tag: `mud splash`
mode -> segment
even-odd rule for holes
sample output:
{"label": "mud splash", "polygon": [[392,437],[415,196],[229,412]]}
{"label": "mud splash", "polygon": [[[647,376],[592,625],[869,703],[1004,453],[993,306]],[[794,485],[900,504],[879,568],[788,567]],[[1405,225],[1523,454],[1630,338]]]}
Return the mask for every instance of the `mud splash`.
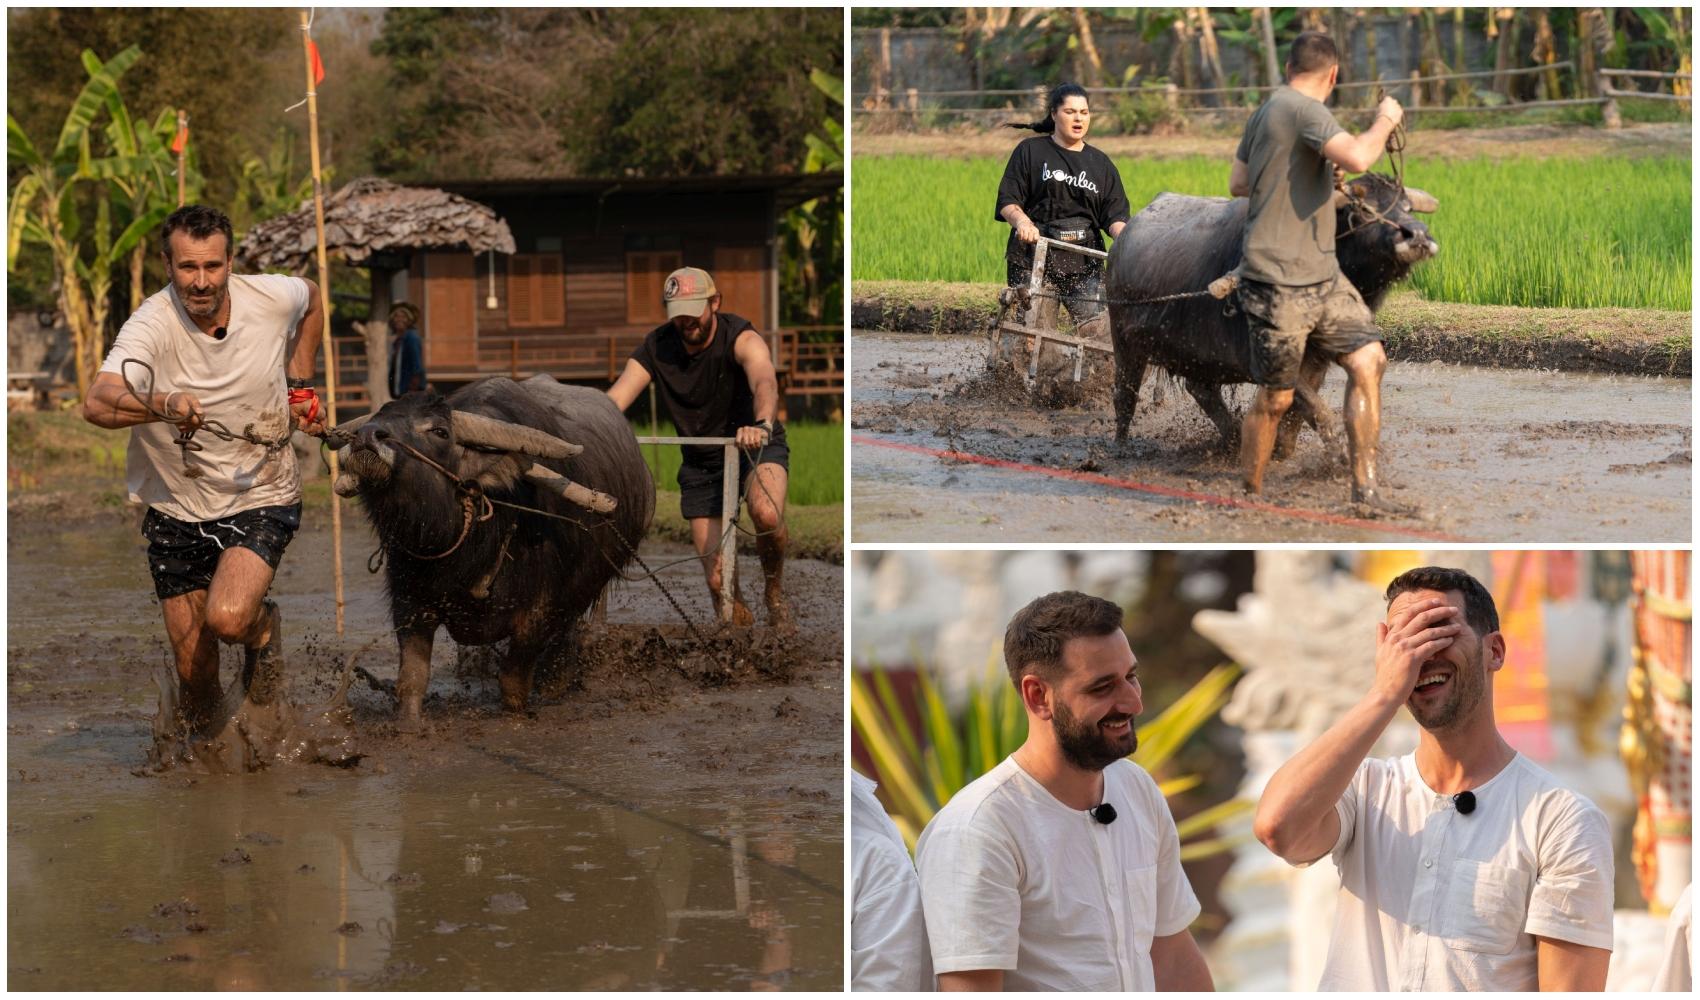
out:
{"label": "mud splash", "polygon": [[[1111,406],[1102,394],[1059,409],[1035,406],[1022,373],[1002,377],[985,369],[986,340],[855,331],[853,432],[877,441],[853,447],[854,541],[1201,541],[1386,540],[1390,531],[1337,524],[1356,516],[1340,456],[1307,429],[1290,459],[1273,466],[1264,500],[1316,517],[1223,508],[1171,495],[1239,496],[1236,462],[1192,399],[1165,375],[1148,376],[1126,449],[1113,446]],[[1691,449],[1689,380],[1490,369],[1427,363],[1391,365],[1384,384],[1383,478],[1394,500],[1415,509],[1415,516],[1375,519],[1387,529],[1485,539],[1538,541],[1687,540],[1691,487],[1681,458]],[[1120,490],[880,448],[879,441],[981,455],[1001,463],[1110,476],[1151,491]],[[1344,381],[1335,372],[1321,396],[1338,407]],[[1243,386],[1228,392],[1229,406],[1243,409],[1250,392]],[[917,370],[927,377],[923,389],[905,384]]]}

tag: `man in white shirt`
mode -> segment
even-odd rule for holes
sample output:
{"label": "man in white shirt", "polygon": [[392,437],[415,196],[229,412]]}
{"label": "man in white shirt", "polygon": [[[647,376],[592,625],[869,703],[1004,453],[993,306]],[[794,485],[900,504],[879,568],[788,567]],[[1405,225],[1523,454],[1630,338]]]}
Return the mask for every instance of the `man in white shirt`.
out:
{"label": "man in white shirt", "polygon": [[[1424,566],[1401,575],[1387,587],[1388,619],[1378,627],[1375,681],[1371,691],[1335,725],[1276,772],[1260,799],[1253,831],[1275,853],[1300,868],[1330,854],[1342,875],[1336,921],[1320,990],[1397,991],[1597,991],[1603,989],[1612,946],[1613,872],[1610,829],[1602,812],[1511,748],[1496,729],[1491,695],[1492,675],[1504,665],[1505,647],[1492,597],[1479,581],[1460,570]],[[1402,704],[1422,728],[1418,749],[1407,757],[1383,760],[1364,758]]]}
{"label": "man in white shirt", "polygon": [[1211,976],[1187,927],[1201,910],[1181,867],[1175,823],[1153,778],[1126,758],[1138,745],[1133,723],[1143,707],[1136,660],[1121,626],[1123,613],[1117,604],[1076,592],[1058,592],[1038,598],[1014,615],[1005,633],[1004,658],[1028,716],[1028,738],[1013,755],[957,793],[925,828],[916,850],[928,936],[940,990],[1200,991],[1213,989]]}
{"label": "man in white shirt", "polygon": [[[281,685],[281,622],[275,603],[264,600],[280,558],[300,523],[300,483],[290,436],[293,427],[322,434],[324,414],[312,384],[323,319],[315,283],[288,276],[231,274],[232,228],[225,214],[204,205],[181,207],[163,223],[162,246],[170,284],[147,299],[122,327],[84,402],[84,417],[100,427],[132,427],[126,469],[130,499],[149,508],[141,530],[149,541],[148,558],[180,679],[179,702],[192,729],[211,730],[219,727],[219,641],[245,647],[245,694],[256,703],[270,703]],[[194,434],[187,448],[179,435]]]}
{"label": "man in white shirt", "polygon": [[851,774],[852,932],[852,990],[859,992],[882,991],[930,991],[933,985],[918,877],[901,834],[874,794],[876,783],[853,770]]}

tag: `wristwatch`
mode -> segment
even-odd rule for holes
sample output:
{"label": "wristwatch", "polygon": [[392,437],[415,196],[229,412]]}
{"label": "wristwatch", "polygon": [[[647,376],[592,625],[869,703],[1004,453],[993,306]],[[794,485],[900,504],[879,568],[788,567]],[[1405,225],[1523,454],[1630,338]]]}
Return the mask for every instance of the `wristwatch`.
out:
{"label": "wristwatch", "polygon": [[314,389],[314,384],[312,378],[298,378],[290,377],[285,380],[288,389]]}

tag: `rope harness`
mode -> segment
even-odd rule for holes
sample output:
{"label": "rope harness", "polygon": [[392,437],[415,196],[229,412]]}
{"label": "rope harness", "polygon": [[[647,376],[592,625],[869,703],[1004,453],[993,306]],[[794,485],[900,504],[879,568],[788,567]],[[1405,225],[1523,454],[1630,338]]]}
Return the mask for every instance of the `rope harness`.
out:
{"label": "rope harness", "polygon": [[[197,432],[203,429],[223,441],[244,441],[263,449],[269,454],[290,446],[292,431],[288,429],[279,437],[270,439],[261,437],[250,423],[241,433],[232,432],[223,422],[203,417],[197,427],[183,428],[180,423],[188,417],[180,417],[155,407],[151,403],[156,377],[153,367],[147,362],[134,358],[126,358],[121,362],[120,373],[126,389],[140,404],[147,415],[158,421],[178,425],[179,433],[174,442],[182,451],[185,476],[192,479],[204,476],[204,471],[190,463],[190,453],[204,451],[204,446],[192,439]],[[139,366],[147,373],[147,390],[145,394],[137,389],[127,372],[131,364]]]}

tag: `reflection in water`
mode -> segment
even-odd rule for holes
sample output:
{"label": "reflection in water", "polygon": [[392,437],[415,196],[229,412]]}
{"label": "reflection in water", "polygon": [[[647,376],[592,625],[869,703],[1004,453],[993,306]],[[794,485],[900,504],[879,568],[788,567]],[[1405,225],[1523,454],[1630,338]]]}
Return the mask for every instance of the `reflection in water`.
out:
{"label": "reflection in water", "polygon": [[80,811],[73,796],[38,793],[39,786],[13,786],[9,846],[9,967],[12,986],[23,988],[259,989],[400,987],[409,989],[838,988],[840,981],[840,843],[778,832],[785,824],[782,803],[634,811],[593,790],[493,761],[473,774],[466,764],[419,779],[295,770],[202,781],[191,788],[138,779],[128,794],[104,799],[93,815]]}

